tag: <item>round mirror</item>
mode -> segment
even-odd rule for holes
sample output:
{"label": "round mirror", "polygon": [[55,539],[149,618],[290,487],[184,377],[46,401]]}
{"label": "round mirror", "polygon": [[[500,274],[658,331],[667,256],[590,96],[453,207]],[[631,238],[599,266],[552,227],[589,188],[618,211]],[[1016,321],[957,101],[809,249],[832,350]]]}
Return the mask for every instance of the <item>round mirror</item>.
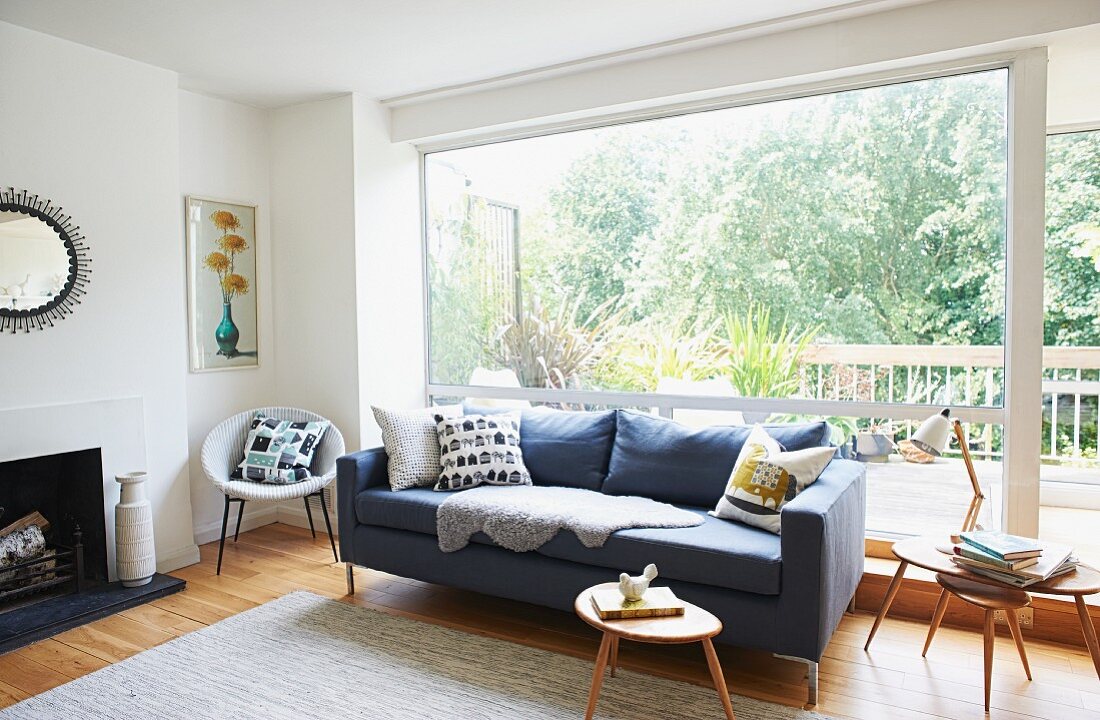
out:
{"label": "round mirror", "polygon": [[60,207],[26,192],[8,188],[0,193],[0,330],[9,329],[13,332],[44,328],[69,314],[83,293],[87,280],[87,252],[77,226],[73,225],[69,216],[63,214]]}
{"label": "round mirror", "polygon": [[0,216],[0,306],[10,310],[33,310],[44,306],[61,293],[71,274],[70,259],[65,243],[54,229],[41,220],[16,212],[2,212]]}

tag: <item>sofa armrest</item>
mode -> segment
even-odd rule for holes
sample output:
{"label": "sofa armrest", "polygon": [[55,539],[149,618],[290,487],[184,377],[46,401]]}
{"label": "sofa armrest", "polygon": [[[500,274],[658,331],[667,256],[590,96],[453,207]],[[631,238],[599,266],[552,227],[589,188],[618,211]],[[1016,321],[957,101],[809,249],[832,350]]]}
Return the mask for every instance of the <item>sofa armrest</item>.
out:
{"label": "sofa armrest", "polygon": [[831,462],[816,482],[784,507],[781,513],[782,582],[777,640],[783,654],[818,661],[857,587],[863,573],[865,552],[866,472],[862,463],[837,459]]}
{"label": "sofa armrest", "polygon": [[337,503],[341,560],[355,562],[352,539],[357,520],[355,509],[355,500],[362,491],[374,486],[388,486],[388,457],[383,447],[378,447],[343,456],[337,459]]}

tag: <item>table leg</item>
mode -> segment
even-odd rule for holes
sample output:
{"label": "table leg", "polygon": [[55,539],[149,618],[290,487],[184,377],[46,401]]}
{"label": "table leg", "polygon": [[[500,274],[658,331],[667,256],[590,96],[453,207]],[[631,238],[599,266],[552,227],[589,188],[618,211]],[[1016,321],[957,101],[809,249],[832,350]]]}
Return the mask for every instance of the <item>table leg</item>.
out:
{"label": "table leg", "polygon": [[1077,594],[1074,598],[1082,629],[1090,654],[1093,664],[1099,678],[1100,676],[1100,644],[1098,641],[1096,631],[1083,596]]}
{"label": "table leg", "polygon": [[994,647],[995,630],[994,625],[994,611],[986,608],[984,619],[984,649],[984,701],[985,711],[989,713],[991,692],[991,681]]}
{"label": "table leg", "polygon": [[610,655],[610,674],[614,679],[618,663],[619,636],[615,636],[611,638]]}
{"label": "table leg", "polygon": [[925,657],[936,632],[941,623],[947,607],[950,596],[948,590],[942,588],[929,629],[924,647],[922,653],[922,657]]}
{"label": "table leg", "polygon": [[585,717],[585,720],[592,720],[593,715],[596,707],[610,649],[611,641],[611,637],[609,633],[604,633],[596,660],[588,701]]}
{"label": "table leg", "polygon": [[716,689],[720,697],[725,713],[727,720],[736,720],[724,676],[716,653],[710,638],[704,638],[702,641],[709,669]]}
{"label": "table leg", "polygon": [[1032,681],[1032,676],[1027,658],[1021,629],[1019,624],[1019,620],[1015,609],[1005,610],[1006,619],[1009,629],[1017,648],[1026,675],[1029,681]]}
{"label": "table leg", "polygon": [[886,615],[901,585],[906,570],[908,566],[908,562],[902,561],[899,565],[898,569],[889,586],[881,606],[868,636],[864,649],[867,650],[879,628],[882,621]]}

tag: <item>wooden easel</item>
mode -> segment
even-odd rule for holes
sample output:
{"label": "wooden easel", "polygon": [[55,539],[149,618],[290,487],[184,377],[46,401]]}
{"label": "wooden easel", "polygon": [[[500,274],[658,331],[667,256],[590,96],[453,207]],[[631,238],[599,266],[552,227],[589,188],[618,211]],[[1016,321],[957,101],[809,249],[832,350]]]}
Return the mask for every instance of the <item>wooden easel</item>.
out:
{"label": "wooden easel", "polygon": [[[981,507],[985,497],[980,487],[969,449],[967,439],[960,421],[956,418],[953,422],[954,433],[959,444],[972,487],[973,497],[971,501],[960,532],[973,531],[976,527]],[[957,537],[953,537],[952,541],[957,543],[961,539]]]}

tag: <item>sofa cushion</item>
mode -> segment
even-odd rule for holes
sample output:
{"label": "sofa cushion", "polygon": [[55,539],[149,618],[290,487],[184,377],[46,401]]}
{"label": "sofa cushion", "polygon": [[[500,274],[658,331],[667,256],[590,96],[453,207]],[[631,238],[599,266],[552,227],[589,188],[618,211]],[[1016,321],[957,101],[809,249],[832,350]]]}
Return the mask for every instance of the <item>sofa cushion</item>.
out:
{"label": "sofa cushion", "polygon": [[[657,564],[661,577],[710,585],[759,594],[778,595],[780,586],[780,538],[772,533],[707,515],[704,509],[686,507],[704,518],[704,523],[697,527],[670,529],[642,528],[616,531],[601,548],[585,548],[571,531],[562,531],[535,552],[546,556],[609,569],[608,579],[613,580],[621,570],[636,574],[649,562]],[[374,487],[361,492],[356,499],[356,515],[359,523],[436,535],[436,509],[449,496],[423,487],[393,492],[387,487]],[[495,544],[483,533],[477,533],[470,539],[479,544]]]}
{"label": "sofa cushion", "polygon": [[386,486],[369,488],[360,493],[355,500],[356,517],[361,524],[375,525],[436,535],[436,509],[450,494],[437,492],[429,488],[412,488],[394,492]]}
{"label": "sofa cushion", "polygon": [[[534,485],[550,485],[595,490],[600,490],[606,476],[616,424],[616,411],[590,412],[565,411],[542,408],[521,411],[521,435],[520,446]],[[506,408],[492,408],[464,404],[464,412],[488,415],[516,411]]]}
{"label": "sofa cushion", "polygon": [[663,579],[686,581],[758,594],[775,595],[780,593],[781,559],[780,540],[778,536],[757,528],[709,516],[703,508],[683,507],[704,517],[703,525],[687,528],[636,528],[613,532],[601,548],[586,548],[571,531],[560,532],[536,551],[541,555],[609,569],[608,580],[614,580],[621,571],[636,575],[649,563],[657,564],[659,574],[657,585]]}
{"label": "sofa cushion", "polygon": [[[606,493],[620,495],[640,495],[662,501],[698,507],[712,507],[722,495],[741,449],[753,426],[716,426],[694,429],[670,420],[637,412],[620,410],[609,465],[609,472],[601,490]],[[829,445],[828,424],[821,422],[762,426],[786,451]]]}

